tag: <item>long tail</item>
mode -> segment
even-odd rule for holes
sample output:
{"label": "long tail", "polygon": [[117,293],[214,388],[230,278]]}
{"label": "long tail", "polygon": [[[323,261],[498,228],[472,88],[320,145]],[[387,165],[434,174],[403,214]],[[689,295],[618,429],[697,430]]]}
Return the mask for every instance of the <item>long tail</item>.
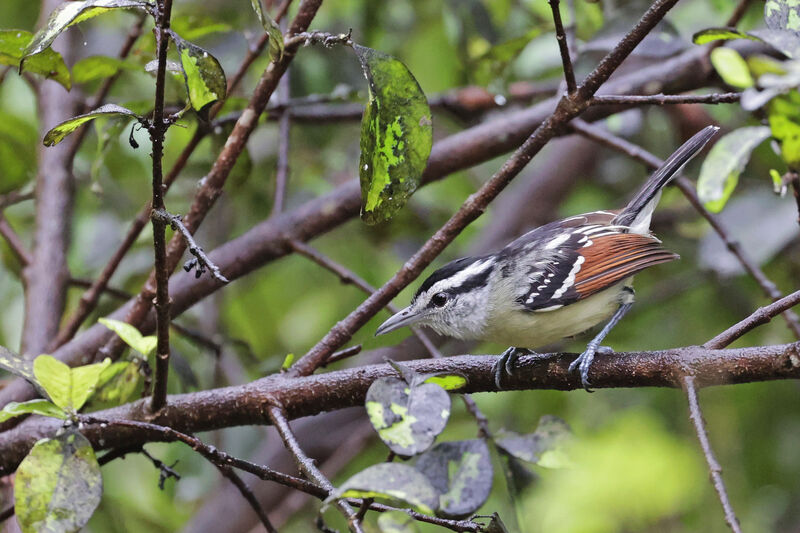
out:
{"label": "long tail", "polygon": [[614,220],[611,224],[629,226],[634,233],[646,233],[649,229],[651,215],[660,197],[661,190],[705,145],[720,129],[716,126],[707,126],[692,137],[676,150],[650,177],[642,188]]}

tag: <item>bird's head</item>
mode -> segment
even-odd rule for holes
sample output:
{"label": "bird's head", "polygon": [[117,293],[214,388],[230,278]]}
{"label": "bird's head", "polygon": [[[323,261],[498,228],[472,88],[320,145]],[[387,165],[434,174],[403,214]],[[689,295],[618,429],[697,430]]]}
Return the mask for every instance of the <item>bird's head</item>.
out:
{"label": "bird's head", "polygon": [[402,327],[416,324],[430,327],[438,333],[461,339],[479,338],[485,323],[490,276],[496,263],[491,255],[481,257],[468,257],[451,262],[436,271],[424,281],[413,298],[411,304],[388,319],[376,330],[376,336],[390,332]]}

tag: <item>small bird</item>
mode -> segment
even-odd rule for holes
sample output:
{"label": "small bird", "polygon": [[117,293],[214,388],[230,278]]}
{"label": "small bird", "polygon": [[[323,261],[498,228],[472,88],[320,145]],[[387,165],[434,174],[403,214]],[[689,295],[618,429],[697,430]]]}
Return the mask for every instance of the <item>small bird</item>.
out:
{"label": "small bird", "polygon": [[437,270],[422,283],[409,305],[385,321],[375,332],[378,336],[412,324],[426,325],[440,334],[464,340],[490,341],[510,345],[494,368],[495,382],[500,389],[504,374],[511,375],[517,358],[531,350],[583,332],[607,320],[605,326],[588,344],[585,351],[571,363],[569,370],[579,369],[583,387],[589,390],[589,370],[595,354],[607,350],[600,345],[609,332],[630,309],[634,300],[632,276],[645,268],[678,259],[678,255],[662,247],[661,242],[649,232],[651,216],[660,198],[661,190],[718,131],[717,126],[708,126],[696,134],[673,153],[650,177],[624,209],[616,211],[595,211],[546,224],[523,235],[495,253],[458,259]]}

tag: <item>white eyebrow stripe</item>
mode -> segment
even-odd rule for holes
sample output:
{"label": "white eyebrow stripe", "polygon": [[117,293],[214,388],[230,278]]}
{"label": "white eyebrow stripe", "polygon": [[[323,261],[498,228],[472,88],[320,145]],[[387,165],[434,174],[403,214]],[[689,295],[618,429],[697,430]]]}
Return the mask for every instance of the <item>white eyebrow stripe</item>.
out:
{"label": "white eyebrow stripe", "polygon": [[446,289],[461,286],[465,281],[474,276],[482,273],[494,265],[494,261],[491,257],[482,261],[475,262],[448,278],[441,280],[432,286],[428,291],[431,295]]}

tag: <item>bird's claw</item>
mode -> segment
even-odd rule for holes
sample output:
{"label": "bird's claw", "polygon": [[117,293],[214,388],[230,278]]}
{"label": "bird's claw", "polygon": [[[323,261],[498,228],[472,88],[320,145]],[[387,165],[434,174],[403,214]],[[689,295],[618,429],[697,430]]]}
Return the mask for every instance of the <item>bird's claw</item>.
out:
{"label": "bird's claw", "polygon": [[573,372],[577,368],[580,372],[582,387],[588,392],[593,392],[590,388],[590,383],[588,377],[590,367],[596,354],[607,355],[614,353],[612,349],[606,346],[600,346],[590,343],[589,343],[586,350],[570,364],[568,371]]}
{"label": "bird's claw", "polygon": [[531,354],[530,350],[522,348],[510,347],[501,354],[501,358],[496,362],[493,368],[494,381],[498,390],[502,390],[502,380],[505,375],[512,376],[515,364],[520,355],[524,355]]}

